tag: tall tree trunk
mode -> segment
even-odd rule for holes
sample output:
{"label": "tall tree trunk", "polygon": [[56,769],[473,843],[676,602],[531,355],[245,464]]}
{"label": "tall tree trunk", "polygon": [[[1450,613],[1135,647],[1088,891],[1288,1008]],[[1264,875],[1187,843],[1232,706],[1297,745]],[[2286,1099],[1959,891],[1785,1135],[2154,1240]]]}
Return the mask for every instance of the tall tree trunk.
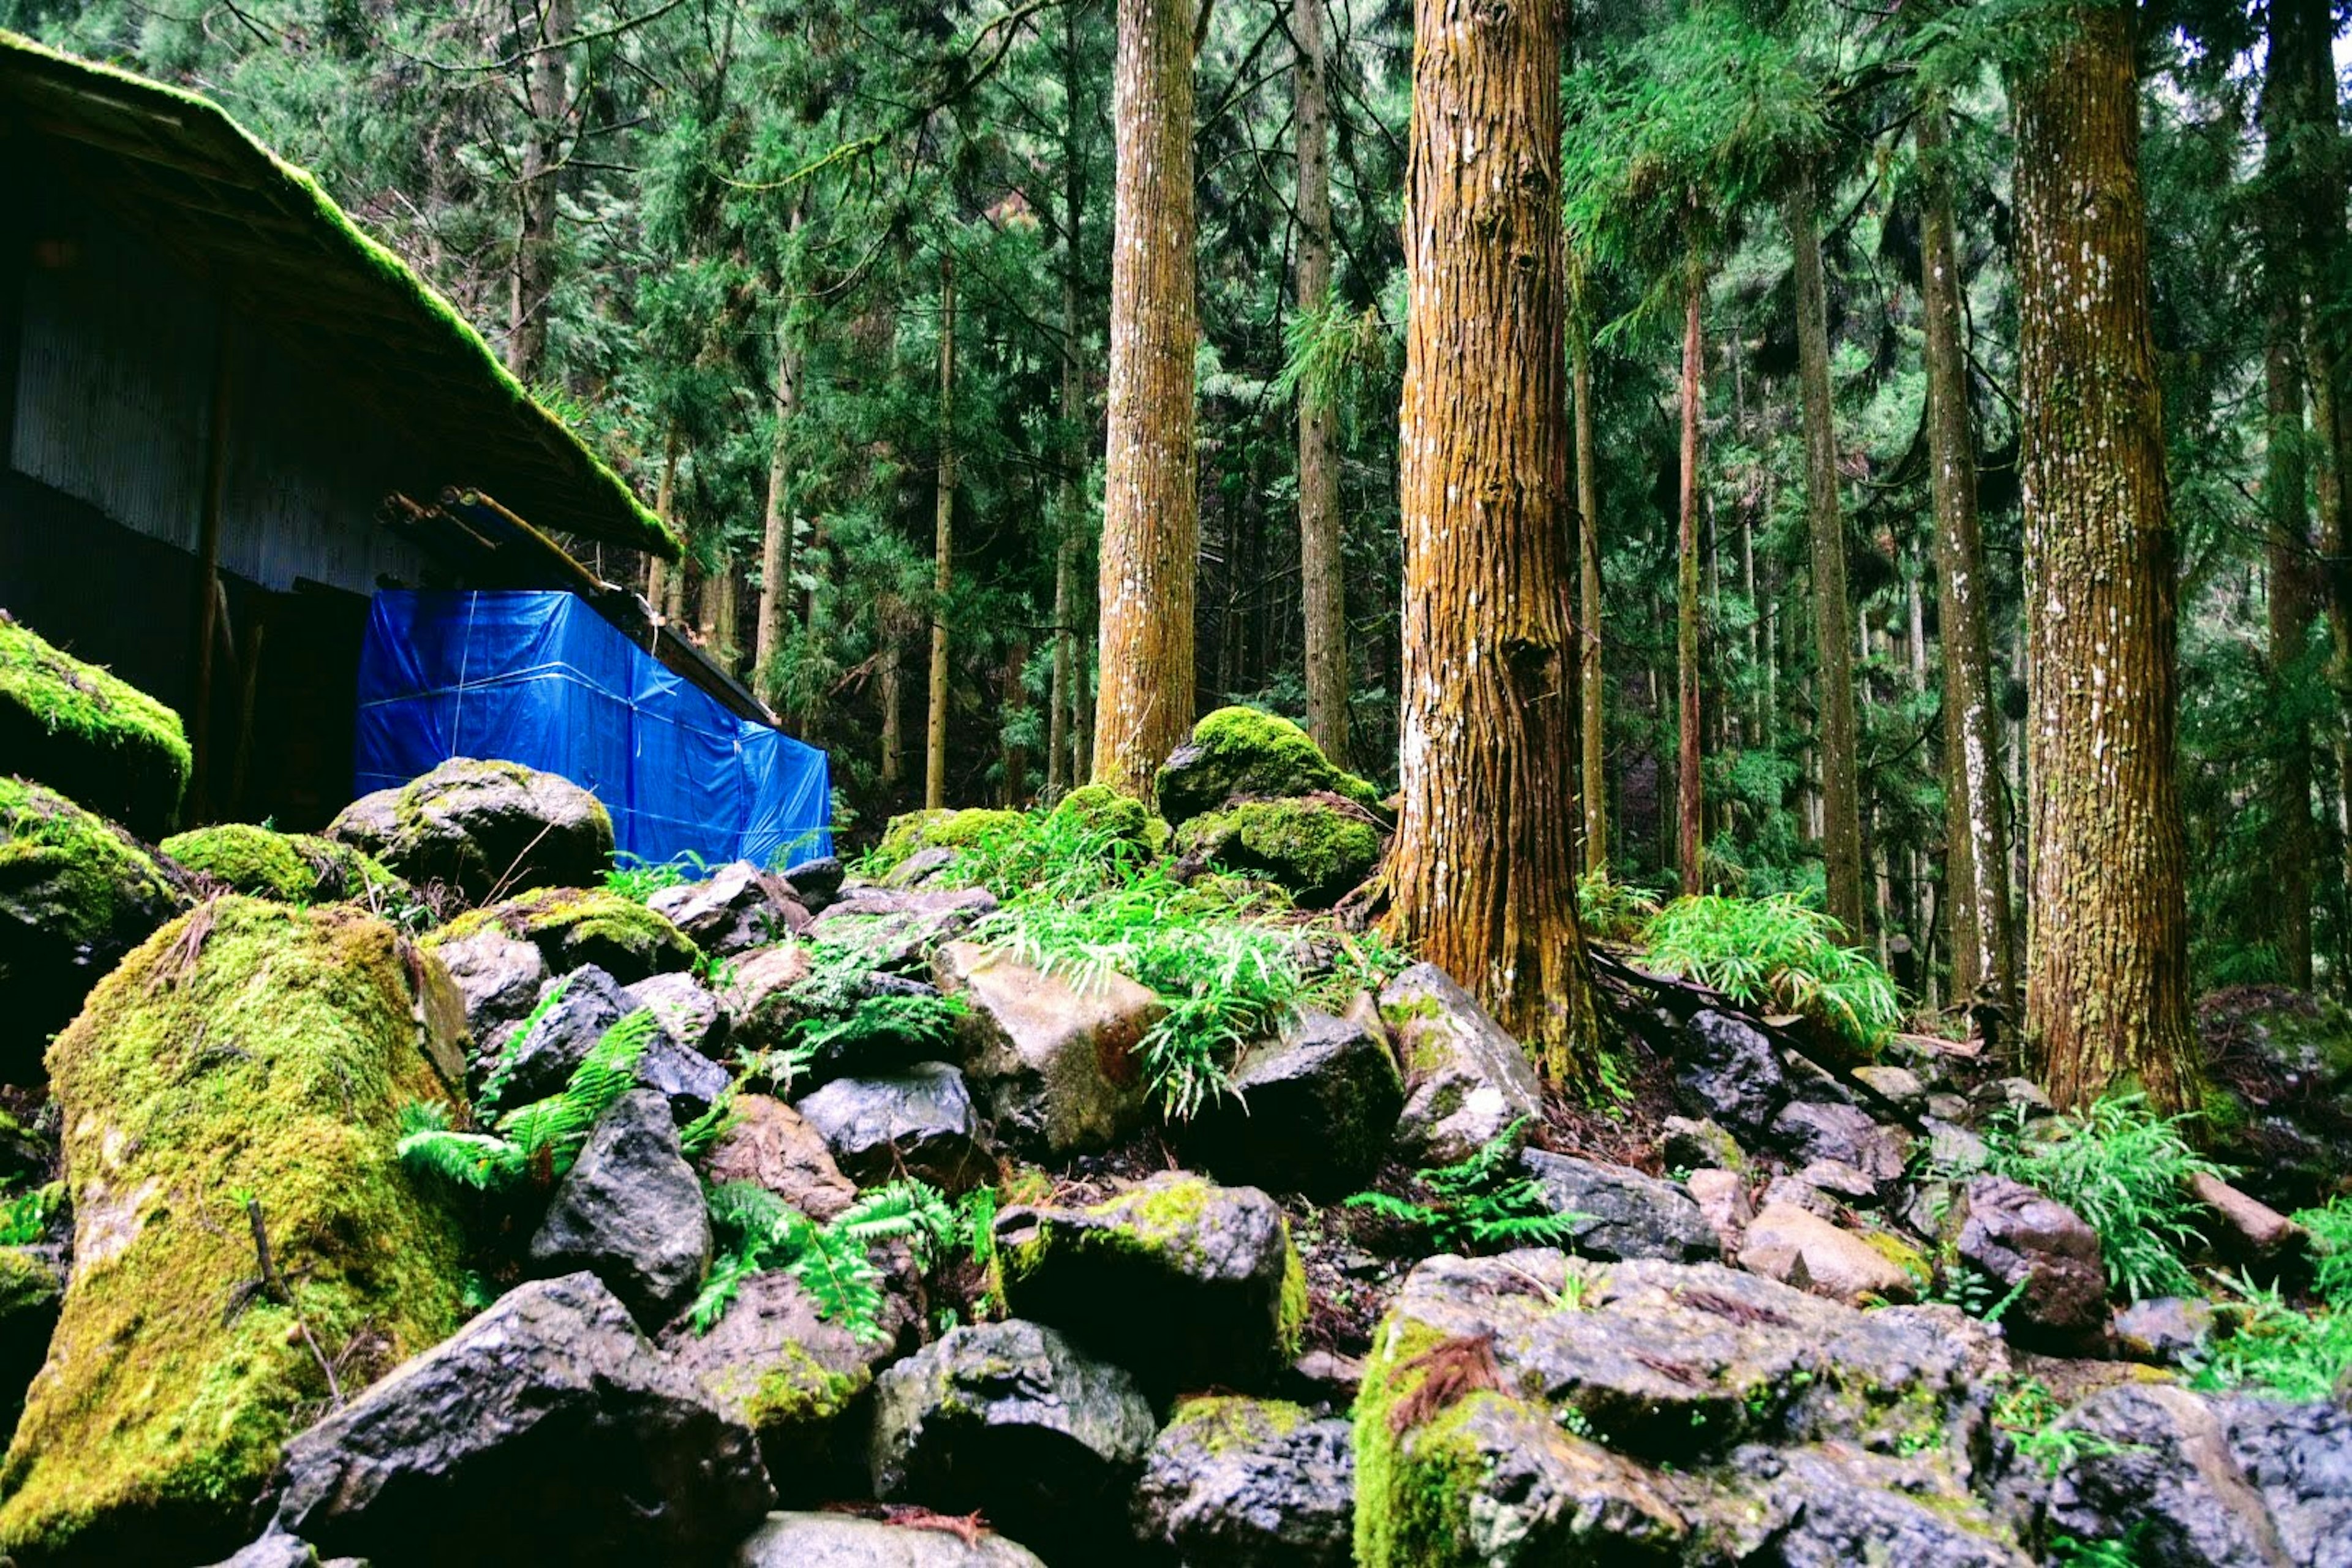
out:
{"label": "tall tree trunk", "polygon": [[2032,809],[2035,835],[2026,1021],[2045,1087],[2061,1105],[2077,1105],[2123,1083],[2144,1089],[2158,1110],[2179,1110],[2196,1101],[2188,993],[2183,828],[2176,781],[2176,552],[2168,510],[2159,386],[2150,330],[2145,212],[2138,171],[2138,92],[2127,11],[2088,2],[2070,8],[2071,34],[2015,82],[2022,487],[2032,652]]}
{"label": "tall tree trunk", "polygon": [[1019,637],[1008,647],[1003,676],[1003,742],[1002,763],[1004,806],[1016,809],[1025,805],[1028,794],[1028,753],[1025,746],[1012,737],[1019,732],[1027,703],[1024,676],[1030,650],[1025,637]]}
{"label": "tall tree trunk", "polygon": [[[681,435],[674,420],[667,431],[662,470],[657,483],[655,510],[684,541],[684,531],[678,528],[675,511],[675,489],[677,471],[681,451]],[[655,615],[662,616],[668,602],[671,575],[683,575],[687,566],[683,554],[674,565],[656,555],[647,555],[646,603]]]}
{"label": "tall tree trunk", "polygon": [[1556,1083],[1587,1089],[1597,1082],[1595,1014],[1574,898],[1577,823],[1569,777],[1573,722],[1566,664],[1575,657],[1559,509],[1566,469],[1559,69],[1564,7],[1544,5],[1471,11],[1444,0],[1417,0],[1405,247],[1410,292],[1400,470],[1405,573],[1401,696],[1402,809],[1388,869],[1395,926],[1414,949],[1468,986]]}
{"label": "tall tree trunk", "polygon": [[[774,419],[763,521],[761,563],[761,580],[754,631],[753,679],[757,695],[772,707],[778,700],[778,662],[791,614],[790,596],[793,567],[793,523],[791,502],[789,455],[792,425],[797,410],[801,375],[801,357],[788,300],[780,301],[775,334]],[[788,226],[798,227],[800,214],[796,205]]]}
{"label": "tall tree trunk", "polygon": [[[1347,647],[1338,470],[1332,407],[1324,389],[1303,384],[1297,393],[1297,479],[1304,618],[1307,731],[1328,757],[1344,763],[1348,750],[1349,650]],[[1330,301],[1332,223],[1329,196],[1322,0],[1292,0],[1292,36],[1297,46],[1295,104],[1297,245],[1296,297],[1299,310],[1321,310]]]}
{"label": "tall tree trunk", "polygon": [[2305,990],[2312,984],[2311,903],[2312,822],[2310,736],[2294,706],[2292,688],[2305,657],[2310,613],[2306,443],[2305,426],[2303,253],[2294,149],[2302,132],[2307,94],[2292,0],[2273,0],[2268,8],[2265,72],[2260,110],[2265,146],[2262,198],[2255,208],[2267,308],[2264,372],[2266,432],[2263,494],[2266,525],[2267,651],[2274,700],[2273,722],[2281,724],[2273,794],[2276,941],[2284,981]]}
{"label": "tall tree trunk", "polygon": [[953,252],[943,249],[941,256],[938,411],[939,445],[936,479],[935,551],[926,738],[925,808],[938,810],[945,805],[946,754],[950,682],[948,602],[952,585],[952,523],[957,472],[953,434],[956,286]]}
{"label": "tall tree trunk", "polygon": [[1195,486],[1195,203],[1192,154],[1194,0],[1118,0],[1114,122],[1117,149],[1105,519],[1100,554],[1099,665],[1093,778],[1131,795],[1148,795],[1156,769],[1187,734],[1194,718],[1194,618],[1199,527]]}
{"label": "tall tree trunk", "polygon": [[570,38],[575,27],[575,0],[545,0],[526,64],[526,100],[532,121],[525,136],[519,184],[520,225],[511,272],[507,363],[509,371],[527,385],[541,375],[547,339],[549,301],[555,278],[559,180],[570,94],[566,49],[555,46]]}
{"label": "tall tree trunk", "polygon": [[1980,995],[2015,1019],[2017,972],[2010,886],[2010,847],[2001,759],[2002,719],[1994,698],[1981,536],[1976,500],[1976,468],[1946,106],[1939,96],[1922,105],[1914,131],[1923,174],[1922,288],[1943,689],[1948,906],[1952,938],[1952,984],[1955,999]]}
{"label": "tall tree trunk", "polygon": [[1056,800],[1081,781],[1070,731],[1077,705],[1076,618],[1079,613],[1078,553],[1083,526],[1081,492],[1086,443],[1077,437],[1085,418],[1080,356],[1084,165],[1080,141],[1083,81],[1079,66],[1078,5],[1064,5],[1062,61],[1066,115],[1063,130],[1064,197],[1061,275],[1060,416],[1071,442],[1064,455],[1057,501],[1053,673],[1049,706],[1046,796]]}
{"label": "tall tree trunk", "polygon": [[879,782],[885,798],[892,797],[904,776],[904,748],[902,664],[898,637],[894,629],[883,628],[878,677],[878,700],[882,710],[881,750]]}
{"label": "tall tree trunk", "polygon": [[1844,531],[1829,360],[1827,309],[1813,173],[1807,166],[1789,191],[1785,206],[1794,260],[1802,423],[1806,456],[1807,510],[1818,668],[1819,728],[1823,816],[1822,841],[1828,913],[1844,926],[1849,939],[1859,942],[1865,934],[1853,656],[1853,632],[1846,588]]}
{"label": "tall tree trunk", "polygon": [[1695,249],[1685,262],[1685,321],[1680,377],[1681,436],[1676,614],[1678,730],[1676,780],[1676,868],[1684,894],[1703,892],[1704,800],[1701,775],[1700,618],[1700,495],[1698,479],[1705,350],[1702,320],[1705,276],[1700,258]]}
{"label": "tall tree trunk", "polygon": [[[2332,10],[2327,0],[2273,0],[2273,17],[2286,24],[2284,37],[2273,32],[2273,48],[2285,47],[2295,71],[2291,196],[2302,222],[2301,281],[2305,302],[2305,368],[2315,433],[2308,447],[2318,511],[2319,552],[2326,563],[2321,595],[2331,642],[2330,678],[2344,709],[2335,736],[2344,859],[2339,875],[2352,885],[2352,313],[2341,309],[2347,175],[2347,149],[2340,124]],[[2352,923],[2347,923],[2341,962],[2352,969]]]}
{"label": "tall tree trunk", "polygon": [[1584,864],[1588,869],[1605,871],[1609,859],[1608,815],[1601,635],[1602,595],[1599,537],[1598,457],[1594,431],[1590,322],[1580,308],[1570,313],[1573,387],[1576,502],[1579,514],[1579,613],[1576,629],[1580,673],[1579,680],[1580,774]]}

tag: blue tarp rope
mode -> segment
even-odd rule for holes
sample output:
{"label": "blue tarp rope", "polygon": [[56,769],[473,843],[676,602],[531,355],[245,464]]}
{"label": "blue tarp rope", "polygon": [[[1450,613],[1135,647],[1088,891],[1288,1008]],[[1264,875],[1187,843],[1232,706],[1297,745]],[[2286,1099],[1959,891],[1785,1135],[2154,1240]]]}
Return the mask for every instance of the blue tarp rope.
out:
{"label": "blue tarp rope", "polygon": [[765,725],[742,720],[639,648],[577,596],[567,593],[384,592],[374,595],[360,666],[355,784],[361,793],[403,784],[453,756],[504,759],[559,773],[595,794],[612,814],[621,852],[657,864],[691,853],[712,865],[739,858],[789,865],[831,852],[827,755]]}

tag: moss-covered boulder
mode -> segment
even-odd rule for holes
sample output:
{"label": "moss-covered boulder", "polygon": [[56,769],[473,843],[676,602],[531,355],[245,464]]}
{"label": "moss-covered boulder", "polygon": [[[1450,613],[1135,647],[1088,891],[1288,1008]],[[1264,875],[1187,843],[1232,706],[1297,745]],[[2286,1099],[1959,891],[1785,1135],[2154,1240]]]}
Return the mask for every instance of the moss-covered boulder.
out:
{"label": "moss-covered boulder", "polygon": [[1184,1172],[1157,1175],[1102,1203],[1083,1208],[1007,1209],[995,1230],[1004,1298],[1011,1312],[1057,1327],[1084,1347],[1129,1368],[1147,1389],[1163,1395],[1183,1389],[1259,1386],[1297,1354],[1307,1302],[1303,1268],[1278,1205],[1258,1188],[1221,1186]]}
{"label": "moss-covered boulder", "polygon": [[103,669],[63,653],[0,610],[0,754],[11,770],[50,787],[151,838],[175,826],[191,772],[192,754],[177,713]]}
{"label": "moss-covered boulder", "polygon": [[598,880],[611,862],[615,842],[610,816],[593,795],[560,775],[509,762],[456,757],[399,788],[377,791],[352,803],[327,827],[326,837],[369,852],[394,872],[414,884],[442,883],[479,902],[507,889],[587,885]]}
{"label": "moss-covered boulder", "polygon": [[693,969],[703,956],[694,943],[668,919],[627,898],[601,889],[542,888],[458,917],[428,935],[425,942],[433,947],[459,943],[492,929],[537,945],[551,970],[560,974],[593,964],[625,987],[660,973]]}
{"label": "moss-covered boulder", "polygon": [[1280,887],[1304,908],[1329,907],[1360,884],[1377,866],[1383,848],[1381,834],[1362,811],[1334,796],[1244,801],[1191,818],[1177,831],[1176,845],[1181,865],[1192,871],[1215,871],[1264,879]]}
{"label": "moss-covered boulder", "polygon": [[50,1034],[69,1021],[92,986],[129,951],[190,902],[184,873],[110,823],[48,788],[0,775],[0,993],[8,1002],[0,1011],[0,1077],[17,1082],[38,1081],[40,1052]]}
{"label": "moss-covered boulder", "polygon": [[1180,826],[1191,818],[1242,797],[1287,797],[1328,791],[1369,808],[1379,808],[1381,799],[1374,784],[1331,763],[1297,723],[1249,707],[1234,706],[1218,710],[1199,720],[1189,742],[1171,754],[1156,776],[1155,794],[1160,815]]}
{"label": "moss-covered boulder", "polygon": [[249,1533],[247,1510],[278,1460],[281,1445],[330,1394],[328,1365],[346,1394],[450,1332],[458,1320],[459,1232],[454,1211],[404,1173],[394,1154],[403,1105],[447,1099],[460,1013],[445,973],[388,923],[343,905],[305,911],[230,896],[204,905],[156,933],[103,982],[48,1054],[74,1211],[75,1265],[55,1337],[0,1473],[0,1548],[26,1562],[184,1562],[226,1554]]}
{"label": "moss-covered boulder", "polygon": [[404,893],[406,885],[366,852],[320,836],[283,834],[252,824],[221,824],[175,835],[160,845],[163,852],[184,868],[212,879],[236,893],[292,903],[329,902]]}
{"label": "moss-covered boulder", "polygon": [[1996,1332],[1950,1309],[1853,1310],[1719,1265],[1637,1261],[1602,1266],[1533,1248],[1490,1258],[1433,1258],[1415,1267],[1375,1334],[1354,1416],[1356,1562],[1365,1568],[1463,1568],[1507,1563],[1893,1563],[2023,1568],[2029,1561],[2003,1523],[1968,1489],[1990,1435],[1982,1384],[2007,1366]]}
{"label": "moss-covered boulder", "polygon": [[27,1387],[44,1362],[58,1321],[67,1274],[62,1246],[43,1245],[0,1247],[0,1434],[14,1434]]}
{"label": "moss-covered boulder", "polygon": [[911,859],[928,850],[957,851],[985,840],[1002,840],[1024,837],[1031,829],[1030,818],[1019,811],[977,807],[954,810],[929,809],[898,815],[889,821],[880,840],[861,868],[869,875],[886,879]]}
{"label": "moss-covered boulder", "polygon": [[1069,825],[1081,832],[1153,849],[1165,842],[1169,830],[1164,820],[1154,818],[1142,802],[1103,784],[1088,784],[1072,790],[1055,805],[1050,815],[1057,825]]}

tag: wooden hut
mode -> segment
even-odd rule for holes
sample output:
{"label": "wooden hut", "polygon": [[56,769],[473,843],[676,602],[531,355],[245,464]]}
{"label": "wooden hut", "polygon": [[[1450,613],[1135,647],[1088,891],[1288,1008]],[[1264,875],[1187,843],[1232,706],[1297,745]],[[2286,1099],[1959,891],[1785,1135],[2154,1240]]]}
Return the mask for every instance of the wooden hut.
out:
{"label": "wooden hut", "polygon": [[10,199],[0,203],[0,606],[82,658],[102,664],[182,711],[198,756],[193,816],[275,816],[287,828],[322,822],[350,791],[355,670],[371,595],[381,587],[540,587],[580,591],[663,658],[747,717],[768,717],[732,680],[654,623],[638,599],[600,581],[552,542],[552,535],[675,558],[677,539],[573,433],[530,397],[448,303],[340,209],[307,174],[279,160],[209,100],[0,32],[0,166],[10,170]]}

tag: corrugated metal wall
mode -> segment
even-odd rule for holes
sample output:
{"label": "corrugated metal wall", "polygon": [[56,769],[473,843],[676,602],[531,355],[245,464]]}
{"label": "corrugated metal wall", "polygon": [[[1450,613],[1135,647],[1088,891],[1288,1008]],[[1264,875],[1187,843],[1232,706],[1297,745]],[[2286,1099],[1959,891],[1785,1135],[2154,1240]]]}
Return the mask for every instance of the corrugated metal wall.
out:
{"label": "corrugated metal wall", "polygon": [[[93,507],[137,531],[192,552],[197,549],[211,403],[222,336],[222,318],[205,290],[118,226],[89,211],[74,215],[75,242],[62,254],[26,270],[11,467]],[[229,459],[225,481],[220,563],[224,570],[277,591],[302,577],[362,595],[374,591],[379,574],[417,584],[425,568],[414,551],[374,522],[379,502],[393,488],[394,438],[367,407],[255,322],[230,321]]]}

